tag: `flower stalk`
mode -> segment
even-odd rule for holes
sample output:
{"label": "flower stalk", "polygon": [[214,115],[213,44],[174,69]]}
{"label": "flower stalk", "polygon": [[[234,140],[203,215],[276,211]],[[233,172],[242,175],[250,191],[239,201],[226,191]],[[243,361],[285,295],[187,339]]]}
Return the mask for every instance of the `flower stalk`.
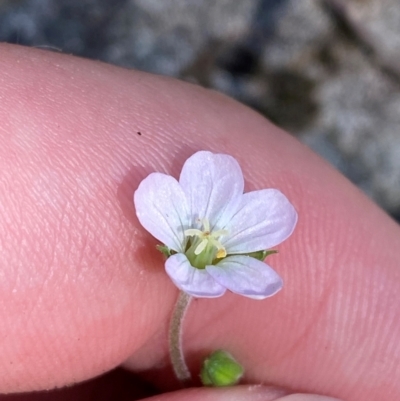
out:
{"label": "flower stalk", "polygon": [[191,375],[185,361],[182,344],[182,332],[184,319],[192,298],[188,293],[181,291],[175,306],[171,319],[169,330],[169,347],[170,357],[175,375],[182,384],[188,384],[191,380]]}

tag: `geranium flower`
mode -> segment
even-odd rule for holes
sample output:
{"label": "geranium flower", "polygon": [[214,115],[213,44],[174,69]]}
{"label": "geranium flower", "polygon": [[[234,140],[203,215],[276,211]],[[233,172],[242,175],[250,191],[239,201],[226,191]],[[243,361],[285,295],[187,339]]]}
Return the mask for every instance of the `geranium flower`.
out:
{"label": "geranium flower", "polygon": [[263,299],[273,295],[282,288],[283,282],[279,275],[269,266],[251,255],[255,252],[267,250],[279,244],[290,236],[297,222],[297,213],[286,197],[278,189],[265,189],[244,193],[244,179],[239,165],[235,159],[229,155],[200,151],[191,156],[185,163],[180,174],[179,182],[173,177],[160,173],[152,173],[141,182],[134,195],[134,200],[137,216],[143,227],[166,246],[170,253],[165,265],[166,272],[179,289],[195,297],[218,297],[223,295],[227,289],[233,292],[250,298]]}

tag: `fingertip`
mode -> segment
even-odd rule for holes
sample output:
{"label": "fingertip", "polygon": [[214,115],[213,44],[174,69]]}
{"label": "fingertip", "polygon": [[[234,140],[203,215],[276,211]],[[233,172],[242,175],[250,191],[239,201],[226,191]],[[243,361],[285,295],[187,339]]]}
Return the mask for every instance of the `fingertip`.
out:
{"label": "fingertip", "polygon": [[192,401],[341,401],[340,399],[327,396],[312,394],[288,394],[288,391],[280,388],[260,385],[238,385],[240,386],[213,388],[207,388],[207,387],[187,389],[156,396],[146,399],[149,401],[185,401],[190,399]]}
{"label": "fingertip", "polygon": [[238,385],[240,386],[212,388],[210,387],[192,388],[178,391],[152,397],[147,400],[149,401],[220,401],[276,401],[280,400],[282,396],[286,395],[288,391],[276,387],[259,385]]}
{"label": "fingertip", "polygon": [[278,399],[275,401],[342,401],[339,399],[321,395],[309,394],[291,394]]}

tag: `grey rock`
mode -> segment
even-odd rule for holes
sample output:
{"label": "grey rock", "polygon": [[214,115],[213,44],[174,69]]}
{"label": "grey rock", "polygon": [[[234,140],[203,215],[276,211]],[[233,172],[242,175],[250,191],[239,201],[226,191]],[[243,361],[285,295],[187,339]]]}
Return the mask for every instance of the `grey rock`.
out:
{"label": "grey rock", "polygon": [[234,42],[241,38],[248,30],[257,2],[242,0],[233,2],[229,0],[216,1],[210,0],[183,1],[179,0],[137,0],[128,2],[117,14],[110,27],[110,44],[105,51],[105,59],[116,64],[135,67],[147,71],[175,76],[180,76],[199,56],[211,42],[222,41]]}
{"label": "grey rock", "polygon": [[[303,99],[298,102],[300,108],[304,102],[310,102],[310,96],[316,108],[313,113],[308,113],[309,120],[306,125],[295,127],[284,114],[279,116],[281,125],[284,125],[331,162],[384,208],[395,215],[400,208],[400,88],[395,69],[388,70],[386,62],[368,41],[369,36],[365,36],[361,18],[354,26],[346,14],[334,14],[345,10],[332,9],[324,2],[310,1],[298,2],[292,0],[281,17],[276,31],[274,40],[267,44],[263,57],[264,69],[285,70],[309,80],[313,86],[313,91],[303,89]],[[393,24],[392,29],[396,28],[399,37],[400,25]],[[396,43],[387,44],[387,48],[396,48]],[[394,32],[386,38],[396,37]],[[357,2],[350,2],[355,8]],[[373,7],[374,1],[367,2]],[[309,32],[297,33],[304,30]]]}

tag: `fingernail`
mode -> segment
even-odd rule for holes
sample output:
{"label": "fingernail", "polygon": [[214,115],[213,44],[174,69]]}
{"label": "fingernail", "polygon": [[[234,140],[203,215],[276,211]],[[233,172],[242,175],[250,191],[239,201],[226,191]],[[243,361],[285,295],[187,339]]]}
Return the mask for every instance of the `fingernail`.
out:
{"label": "fingernail", "polygon": [[[214,388],[210,387],[192,388],[184,391],[190,391],[190,395],[186,394],[182,399],[186,400],[190,399],[192,401],[275,401],[282,400],[280,399],[289,393],[285,390],[277,387],[258,385],[236,385],[238,386],[224,387],[218,387]],[[154,401],[158,401],[159,399],[155,397]],[[168,397],[166,401],[170,400]],[[177,398],[170,398],[174,400]]]}
{"label": "fingernail", "polygon": [[327,397],[329,396],[323,396],[311,394],[292,394],[276,399],[276,401],[342,401],[337,398]]}
{"label": "fingernail", "polygon": [[[234,390],[234,392],[225,394],[227,400],[232,401],[342,401],[339,399],[326,396],[311,394],[289,394],[286,390],[274,387],[265,387],[261,385],[253,385],[251,386],[234,386],[230,388]],[[220,398],[222,399],[217,401],[225,401],[225,398]]]}
{"label": "fingernail", "polygon": [[288,395],[287,391],[281,388],[258,385],[237,385],[239,386],[211,388],[210,387],[192,388],[175,393],[173,392],[151,398],[152,401],[167,401],[178,400],[205,401],[340,401],[340,399],[323,396],[308,394],[294,394]]}

